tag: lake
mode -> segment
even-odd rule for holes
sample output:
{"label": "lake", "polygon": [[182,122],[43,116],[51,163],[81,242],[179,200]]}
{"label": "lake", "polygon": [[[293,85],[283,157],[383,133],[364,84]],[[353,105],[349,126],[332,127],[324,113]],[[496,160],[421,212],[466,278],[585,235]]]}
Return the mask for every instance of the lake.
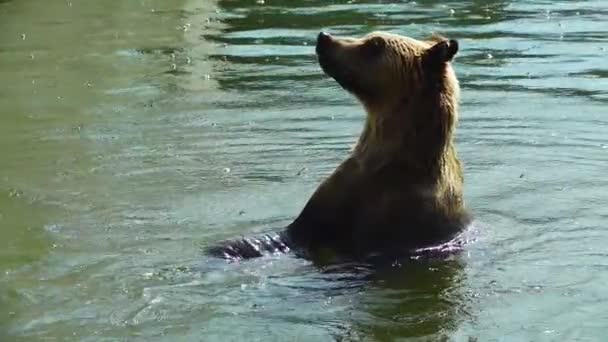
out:
{"label": "lake", "polygon": [[[608,331],[608,82],[608,3],[604,1],[446,1],[140,0],[136,1],[0,0],[0,341],[604,341]],[[388,270],[323,269],[287,254],[234,263],[207,257],[203,249],[223,239],[281,229],[297,215],[316,187],[348,154],[362,127],[364,113],[358,102],[320,71],[314,53],[316,34],[323,29],[338,35],[360,36],[377,29],[424,39],[434,31],[459,41],[461,50],[453,64],[462,86],[461,120],[457,133],[457,146],[465,168],[466,203],[475,216],[475,242],[448,259],[416,260]]]}

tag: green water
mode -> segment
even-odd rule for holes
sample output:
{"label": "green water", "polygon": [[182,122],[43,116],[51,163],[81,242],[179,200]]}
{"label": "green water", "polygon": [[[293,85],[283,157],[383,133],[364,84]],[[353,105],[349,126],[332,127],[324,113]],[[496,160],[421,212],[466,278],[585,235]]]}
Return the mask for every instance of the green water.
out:
{"label": "green water", "polygon": [[[608,1],[376,1],[198,0],[68,1],[0,0],[0,341],[605,341],[608,334],[608,231],[608,133]],[[322,28],[336,34],[361,35],[377,28],[421,38],[436,30],[460,42],[461,50],[455,65],[464,92],[457,144],[466,170],[466,200],[476,217],[477,241],[451,260],[411,262],[394,271],[321,270],[293,256],[273,256],[232,265],[205,257],[202,248],[225,238],[256,233],[285,226],[296,215],[317,185],[347,154],[361,128],[363,112],[354,100],[320,72],[313,53],[314,38]]]}

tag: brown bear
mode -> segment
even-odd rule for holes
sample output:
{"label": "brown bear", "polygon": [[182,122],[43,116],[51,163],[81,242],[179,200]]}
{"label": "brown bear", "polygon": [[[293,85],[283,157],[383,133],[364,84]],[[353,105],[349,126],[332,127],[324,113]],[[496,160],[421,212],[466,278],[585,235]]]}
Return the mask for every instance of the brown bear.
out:
{"label": "brown bear", "polygon": [[331,252],[333,256],[359,259],[378,254],[393,257],[403,256],[416,249],[446,242],[459,233],[470,221],[463,199],[463,172],[454,144],[454,132],[458,117],[459,85],[450,62],[458,50],[458,42],[437,36],[424,41],[389,33],[375,32],[360,38],[338,38],[322,32],[317,37],[316,51],[321,69],[361,102],[367,113],[365,125],[357,144],[352,153],[316,190],[300,214],[282,233],[266,236],[262,239],[245,239],[226,242],[209,250],[213,255],[229,258],[244,258],[260,256],[266,251],[285,251],[291,249],[312,258]]}

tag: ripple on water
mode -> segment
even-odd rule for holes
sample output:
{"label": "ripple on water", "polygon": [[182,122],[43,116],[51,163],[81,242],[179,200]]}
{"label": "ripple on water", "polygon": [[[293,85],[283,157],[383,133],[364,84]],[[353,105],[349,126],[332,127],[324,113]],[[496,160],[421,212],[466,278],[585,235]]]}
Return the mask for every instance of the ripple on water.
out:
{"label": "ripple on water", "polygon": [[[1,294],[0,337],[8,340],[113,338],[118,339],[257,340],[392,340],[401,338],[474,340],[600,340],[605,336],[606,274],[605,254],[608,184],[605,180],[608,87],[605,67],[608,45],[608,13],[604,1],[377,2],[275,1],[214,0],[208,3],[174,2],[160,6],[155,2],[124,2],[112,6],[76,3],[0,1],[0,46],[0,73],[8,86],[0,89],[0,149],[3,154],[0,186],[20,190],[8,199],[0,196],[0,242],[6,255],[0,263],[8,272],[0,277]],[[318,184],[346,155],[359,134],[364,114],[354,99],[321,73],[314,56],[314,39],[320,29],[343,35],[361,35],[377,29],[423,38],[436,31],[459,40],[461,48],[454,64],[463,88],[458,146],[465,168],[467,202],[480,224],[476,241],[450,260],[413,260],[395,269],[379,270],[360,265],[318,268],[288,255],[229,264],[205,258],[201,250],[216,240],[283,228],[297,214]],[[52,23],[39,13],[53,13]]]}

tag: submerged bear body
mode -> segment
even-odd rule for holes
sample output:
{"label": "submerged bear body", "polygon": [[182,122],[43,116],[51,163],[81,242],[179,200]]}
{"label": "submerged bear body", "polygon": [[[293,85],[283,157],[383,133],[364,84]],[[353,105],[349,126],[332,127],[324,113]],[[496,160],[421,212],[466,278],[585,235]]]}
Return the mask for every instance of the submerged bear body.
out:
{"label": "submerged bear body", "polygon": [[469,216],[464,208],[462,168],[454,145],[454,132],[458,117],[459,86],[450,62],[459,48],[456,41],[435,37],[425,42],[398,35],[376,32],[359,39],[333,37],[325,33],[319,34],[316,50],[322,70],[362,103],[367,113],[365,125],[358,142],[351,155],[319,186],[297,218],[280,234],[267,236],[262,239],[229,241],[210,250],[212,254],[230,258],[243,258],[259,256],[265,251],[285,251],[291,249],[310,257],[326,251],[345,257],[360,258],[375,254],[394,256],[406,255],[413,250],[446,242],[460,232],[469,222]]}

